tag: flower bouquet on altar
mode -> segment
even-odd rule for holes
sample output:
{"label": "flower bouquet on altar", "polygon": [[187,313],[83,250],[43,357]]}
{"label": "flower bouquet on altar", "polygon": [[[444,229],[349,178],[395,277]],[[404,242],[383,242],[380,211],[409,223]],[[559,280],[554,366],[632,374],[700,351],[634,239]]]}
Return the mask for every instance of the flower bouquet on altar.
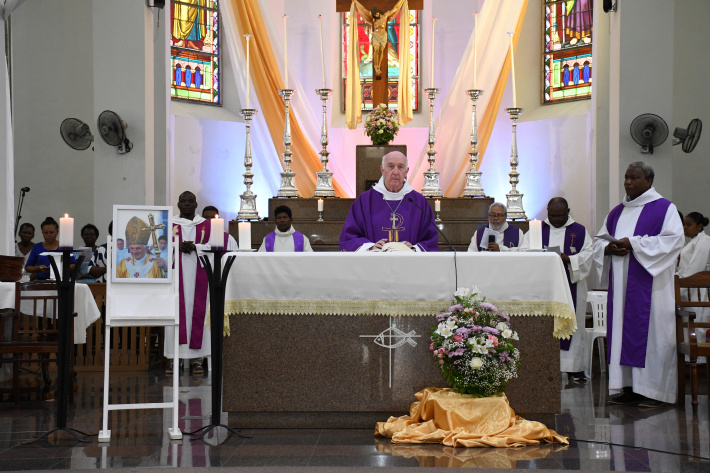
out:
{"label": "flower bouquet on altar", "polygon": [[399,127],[396,112],[390,110],[386,104],[382,103],[377,106],[372,112],[368,114],[365,123],[365,134],[369,137],[374,145],[386,145],[393,140],[398,131]]}
{"label": "flower bouquet on altar", "polygon": [[430,349],[441,370],[444,377],[452,388],[461,393],[482,397],[503,393],[509,381],[516,376],[520,361],[520,353],[513,343],[519,339],[517,333],[511,329],[509,316],[498,311],[496,307],[478,295],[478,290],[475,286],[471,289],[461,287],[454,293],[455,303],[445,312],[437,315],[438,324],[430,332],[431,340]]}

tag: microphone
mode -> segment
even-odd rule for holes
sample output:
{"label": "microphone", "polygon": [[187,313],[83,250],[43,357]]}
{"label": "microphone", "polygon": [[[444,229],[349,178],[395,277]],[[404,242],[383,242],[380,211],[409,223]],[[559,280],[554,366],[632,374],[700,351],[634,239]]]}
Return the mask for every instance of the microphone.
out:
{"label": "microphone", "polygon": [[490,244],[491,243],[495,243],[496,241],[496,236],[494,235],[489,235],[489,239],[488,243]]}
{"label": "microphone", "polygon": [[449,251],[453,251],[456,252],[455,248],[452,245],[448,239],[444,234],[439,228],[431,217],[431,216],[427,215],[425,211],[417,204],[414,201],[411,197],[408,197],[408,201],[416,206],[429,221],[434,224],[434,226],[437,230],[440,235],[444,238],[449,247]]}
{"label": "microphone", "polygon": [[30,191],[30,188],[28,187],[24,187],[20,189],[22,192],[26,192],[25,193]]}

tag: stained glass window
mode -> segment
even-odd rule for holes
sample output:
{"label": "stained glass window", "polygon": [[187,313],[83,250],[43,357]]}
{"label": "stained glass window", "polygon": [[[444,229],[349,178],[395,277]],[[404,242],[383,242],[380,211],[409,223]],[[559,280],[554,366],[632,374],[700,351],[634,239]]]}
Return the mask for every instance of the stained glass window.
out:
{"label": "stained glass window", "polygon": [[544,51],[543,104],[556,103],[590,98],[592,89],[592,40],[593,0],[544,0]]}
{"label": "stained glass window", "polygon": [[220,104],[220,46],[219,35],[220,27],[219,0],[172,0],[170,9],[171,27],[171,98],[201,103]]}
{"label": "stained glass window", "polygon": [[[359,61],[362,102],[362,110],[373,110],[373,98],[372,94],[373,78],[371,39],[372,27],[362,19],[358,13],[357,18],[359,45]],[[397,109],[399,66],[398,52],[399,48],[399,28],[402,11],[388,23],[387,33],[388,37],[388,54],[387,58],[388,68],[388,103],[390,108]],[[420,28],[420,12],[416,10],[409,10],[410,34],[410,72],[413,93],[412,110],[419,111],[419,80]],[[342,71],[343,91],[347,84],[347,71],[350,66],[347,61],[348,39],[347,31],[350,19],[350,13],[343,13],[342,30]],[[345,94],[343,94],[342,110],[345,110]]]}

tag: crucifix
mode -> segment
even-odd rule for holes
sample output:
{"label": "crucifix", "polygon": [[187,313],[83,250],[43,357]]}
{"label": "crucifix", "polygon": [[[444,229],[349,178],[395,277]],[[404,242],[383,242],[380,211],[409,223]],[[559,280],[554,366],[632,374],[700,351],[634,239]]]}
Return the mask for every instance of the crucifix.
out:
{"label": "crucifix", "polygon": [[385,227],[382,228],[382,231],[388,232],[388,241],[393,242],[399,242],[399,231],[404,231],[405,227],[402,224],[402,217],[398,214],[396,214],[396,209],[394,213],[393,211],[389,220],[392,222],[391,228]]}
{"label": "crucifix", "polygon": [[[388,55],[387,22],[393,19],[399,12],[403,0],[356,0],[356,4],[361,17],[372,25],[371,41],[373,64],[373,85],[372,90],[373,106],[377,107],[381,102],[387,104],[389,95],[388,86]],[[353,0],[336,0],[336,12],[349,12]],[[418,10],[423,10],[423,0],[408,0],[409,9]],[[349,67],[359,67],[358,63]]]}
{"label": "crucifix", "polygon": [[149,230],[151,232],[153,241],[153,249],[156,253],[155,252],[156,256],[160,255],[160,249],[156,232],[156,230],[165,228],[164,224],[155,225],[154,217],[152,213],[148,215],[149,223],[148,227],[142,228],[141,231]]}

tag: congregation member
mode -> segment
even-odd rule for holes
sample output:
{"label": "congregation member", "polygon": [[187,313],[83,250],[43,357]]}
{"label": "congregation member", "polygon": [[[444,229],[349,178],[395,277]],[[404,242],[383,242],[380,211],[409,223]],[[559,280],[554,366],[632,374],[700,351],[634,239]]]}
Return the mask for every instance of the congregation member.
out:
{"label": "congregation member", "polygon": [[[570,214],[568,203],[563,197],[555,197],[550,200],[547,206],[547,218],[542,224],[542,247],[558,249],[564,266],[576,314],[577,331],[568,339],[560,341],[560,370],[567,373],[568,381],[586,381],[585,369],[589,366],[589,348],[586,344],[585,335],[586,305],[588,288],[586,280],[590,273],[593,262],[593,240],[583,225],[574,221]],[[529,234],[526,233],[520,246],[521,250],[529,249]]]}
{"label": "congregation member", "polygon": [[22,277],[21,281],[25,282],[25,281],[29,280],[29,272],[28,274],[25,268],[31,251],[35,243],[32,241],[35,235],[35,226],[28,222],[22,224],[19,229],[18,234],[20,241],[15,244],[15,257],[22,257],[24,260],[22,271]]}
{"label": "congregation member", "polygon": [[339,247],[341,251],[382,251],[385,245],[394,248],[403,248],[419,252],[438,251],[438,236],[434,221],[434,215],[426,198],[412,188],[406,180],[409,169],[407,158],[402,152],[392,151],[383,157],[381,168],[382,177],[374,187],[362,193],[355,201],[351,207],[339,239]]}
{"label": "congregation member", "polygon": [[[202,212],[202,217],[209,220],[216,218],[219,214],[219,210],[214,206],[209,205],[205,207]],[[229,251],[234,251],[238,250],[238,245],[235,239],[227,232],[225,232],[225,248]]]}
{"label": "congregation member", "polygon": [[309,239],[304,235],[296,230],[292,225],[292,211],[287,205],[277,206],[274,212],[276,227],[275,231],[270,233],[264,237],[263,241],[258,251],[261,252],[313,252]]}
{"label": "congregation member", "polygon": [[117,266],[123,258],[124,259],[128,257],[129,253],[127,248],[125,248],[125,241],[121,238],[117,238],[115,243],[116,263]]}
{"label": "congregation member", "polygon": [[[96,248],[92,255],[89,267],[89,276],[95,279],[95,282],[100,283],[105,283],[106,281],[105,275],[107,270],[106,263],[108,256],[107,243],[104,243]],[[108,234],[112,237],[112,228],[113,222],[111,221],[108,227]]]}
{"label": "congregation member", "polygon": [[[59,248],[59,241],[57,238],[59,234],[59,225],[55,219],[51,217],[47,217],[41,224],[41,229],[44,241],[34,245],[27,259],[25,269],[30,275],[32,279],[44,280],[49,279],[51,274],[49,256],[45,255],[41,255],[41,253],[55,251]],[[70,258],[71,269],[76,261],[72,254]]]}
{"label": "congregation member", "polygon": [[676,401],[677,381],[674,293],[674,276],[676,260],[683,246],[683,230],[676,206],[661,196],[653,187],[654,170],[645,162],[634,162],[628,166],[624,178],[625,197],[621,204],[612,209],[594,240],[594,263],[602,277],[602,283],[608,282],[607,333],[610,393],[622,392],[609,400],[610,404],[636,405],[647,408],[659,407]]}
{"label": "congregation member", "polygon": [[[85,247],[90,249],[92,254],[99,247],[95,244],[99,236],[99,229],[94,225],[89,223],[83,226],[80,231],[80,235],[84,243]],[[86,257],[79,270],[77,276],[77,281],[85,283],[92,283],[97,281],[89,273],[91,265],[91,257]]]}
{"label": "congregation member", "polygon": [[167,263],[158,255],[154,255],[148,247],[151,235],[148,223],[135,216],[128,221],[126,228],[125,236],[130,255],[120,261],[116,270],[116,278],[145,278],[158,279],[167,277]]}
{"label": "congregation member", "polygon": [[470,252],[487,251],[498,252],[515,251],[522,241],[524,234],[522,230],[517,227],[508,224],[507,220],[507,207],[503,204],[499,202],[494,202],[489,208],[488,212],[489,222],[483,226],[477,229],[472,238],[468,250]]}

